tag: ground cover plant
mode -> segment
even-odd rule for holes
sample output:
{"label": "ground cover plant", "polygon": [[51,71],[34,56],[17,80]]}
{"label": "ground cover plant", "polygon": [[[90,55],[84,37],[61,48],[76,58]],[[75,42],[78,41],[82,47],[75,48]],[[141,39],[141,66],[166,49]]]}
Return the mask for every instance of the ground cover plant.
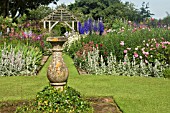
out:
{"label": "ground cover plant", "polygon": [[35,112],[57,112],[64,112],[77,113],[90,112],[90,103],[84,100],[83,99],[80,94],[79,92],[74,89],[70,87],[65,87],[63,91],[57,90],[54,87],[50,86],[46,86],[43,90],[37,93],[35,102],[32,102],[29,106],[25,106],[19,107],[17,108],[16,113]]}
{"label": "ground cover plant", "polygon": [[17,43],[19,44],[15,45],[11,45],[8,43],[10,45],[6,45],[6,42],[3,47],[0,47],[1,48],[0,55],[0,76],[19,76],[23,75],[27,76],[36,75],[39,67],[40,66],[40,62],[42,58],[42,53],[40,49],[38,48],[34,48],[31,46],[29,47],[25,45]]}

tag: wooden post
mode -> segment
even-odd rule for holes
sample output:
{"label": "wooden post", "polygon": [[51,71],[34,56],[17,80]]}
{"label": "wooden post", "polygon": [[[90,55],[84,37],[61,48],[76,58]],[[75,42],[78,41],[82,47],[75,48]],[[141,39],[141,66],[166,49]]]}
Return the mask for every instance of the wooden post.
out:
{"label": "wooden post", "polygon": [[49,32],[51,32],[51,21],[49,21]]}
{"label": "wooden post", "polygon": [[75,31],[74,28],[74,21],[72,21],[72,30]]}
{"label": "wooden post", "polygon": [[46,29],[46,21],[42,22],[44,23],[44,29]]}
{"label": "wooden post", "polygon": [[78,20],[77,23],[77,30],[79,33],[79,24],[78,26],[79,22]]}

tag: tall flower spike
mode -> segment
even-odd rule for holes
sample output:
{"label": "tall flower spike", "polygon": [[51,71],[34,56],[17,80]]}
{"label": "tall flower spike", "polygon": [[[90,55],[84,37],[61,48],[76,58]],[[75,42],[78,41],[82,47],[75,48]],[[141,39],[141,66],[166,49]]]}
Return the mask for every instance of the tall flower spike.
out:
{"label": "tall flower spike", "polygon": [[104,31],[104,26],[102,22],[99,22],[99,31],[101,36]]}
{"label": "tall flower spike", "polygon": [[97,23],[95,21],[93,27],[94,32],[97,32],[99,28],[97,27]]}
{"label": "tall flower spike", "polygon": [[89,29],[90,34],[92,34],[93,26],[92,19],[90,19],[92,18],[88,19]]}
{"label": "tall flower spike", "polygon": [[84,24],[84,30],[86,34],[89,32],[89,25],[88,21],[85,21]]}

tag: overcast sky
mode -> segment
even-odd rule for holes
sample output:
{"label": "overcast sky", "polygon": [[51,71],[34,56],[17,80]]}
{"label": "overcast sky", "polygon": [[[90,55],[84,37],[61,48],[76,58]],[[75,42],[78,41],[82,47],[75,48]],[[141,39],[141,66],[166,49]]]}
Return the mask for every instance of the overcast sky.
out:
{"label": "overcast sky", "polygon": [[[128,1],[135,4],[136,8],[137,8],[139,9],[142,5],[143,2],[147,2],[145,3],[149,2],[149,5],[151,13],[156,14],[152,17],[159,19],[159,18],[163,18],[163,17],[167,16],[166,12],[170,13],[170,0],[120,0],[123,2]],[[63,3],[67,5],[71,3],[74,3],[75,0],[59,0],[57,4],[59,5],[59,4]]]}

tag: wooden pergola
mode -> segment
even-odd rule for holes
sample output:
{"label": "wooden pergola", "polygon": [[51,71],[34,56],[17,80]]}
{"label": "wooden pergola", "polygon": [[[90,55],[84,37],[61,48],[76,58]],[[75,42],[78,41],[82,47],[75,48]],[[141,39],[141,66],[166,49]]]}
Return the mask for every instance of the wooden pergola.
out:
{"label": "wooden pergola", "polygon": [[53,12],[51,13],[43,19],[41,20],[44,24],[44,26],[45,30],[46,28],[48,23],[48,28],[50,33],[51,31],[55,25],[59,23],[60,22],[61,22],[66,25],[73,31],[75,31],[75,23],[77,23],[76,26],[78,32],[78,19],[70,12],[64,8],[62,7],[59,8]]}

